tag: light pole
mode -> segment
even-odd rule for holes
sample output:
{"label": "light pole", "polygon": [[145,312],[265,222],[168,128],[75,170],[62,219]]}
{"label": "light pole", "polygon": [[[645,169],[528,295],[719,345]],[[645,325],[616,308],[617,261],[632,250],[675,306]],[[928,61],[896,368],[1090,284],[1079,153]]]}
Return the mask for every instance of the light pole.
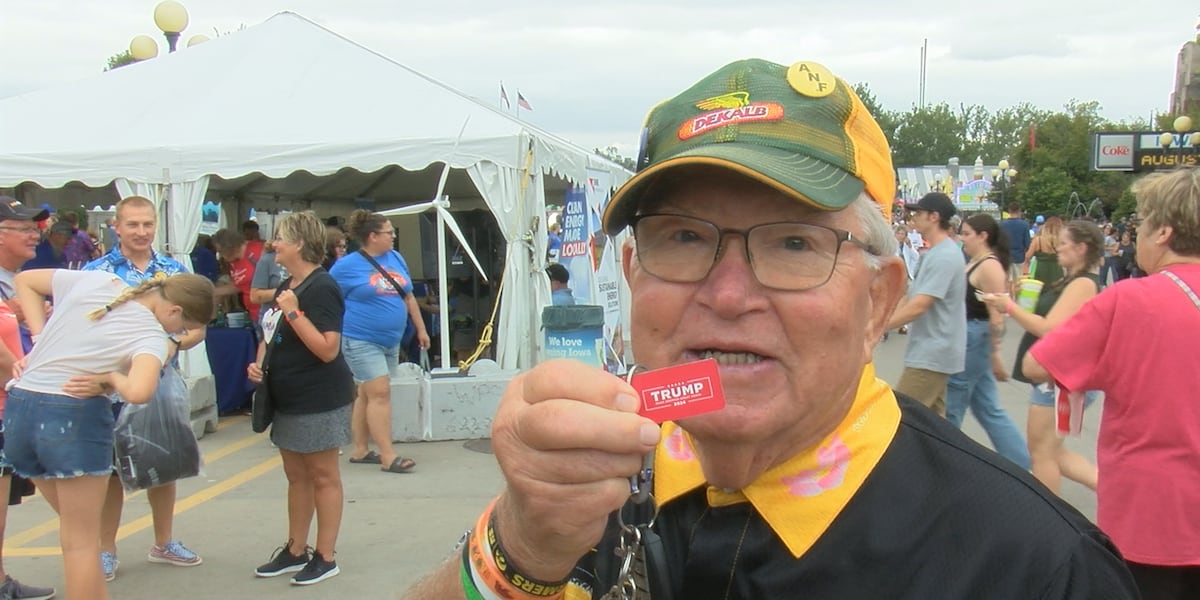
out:
{"label": "light pole", "polygon": [[1200,132],[1187,133],[1193,126],[1192,119],[1185,114],[1174,119],[1172,126],[1174,132],[1164,132],[1159,135],[1159,144],[1163,147],[1165,160],[1168,151],[1173,144],[1177,146],[1175,166],[1183,166],[1183,150],[1186,145],[1200,146]]}
{"label": "light pole", "polygon": [[[186,8],[180,3],[174,0],[164,0],[155,7],[153,17],[156,25],[163,33],[168,43],[168,52],[175,52],[182,31],[186,29],[189,23],[189,17]],[[131,40],[129,51],[132,58],[139,61],[156,57],[158,53],[158,47],[153,38],[147,35],[137,35]],[[199,34],[191,37],[187,42],[188,47],[207,41],[209,37]]]}
{"label": "light pole", "polygon": [[187,27],[189,20],[186,8],[180,3],[174,0],[164,0],[155,7],[153,15],[155,23],[163,33],[168,42],[169,52],[175,52],[180,33]]}
{"label": "light pole", "polygon": [[997,206],[1001,211],[1005,210],[1006,191],[1012,180],[1017,176],[1018,172],[1015,168],[1010,168],[1010,162],[1006,159],[1002,159],[998,164],[998,169],[993,169],[991,173],[994,186],[999,187],[1000,195],[1000,201]]}

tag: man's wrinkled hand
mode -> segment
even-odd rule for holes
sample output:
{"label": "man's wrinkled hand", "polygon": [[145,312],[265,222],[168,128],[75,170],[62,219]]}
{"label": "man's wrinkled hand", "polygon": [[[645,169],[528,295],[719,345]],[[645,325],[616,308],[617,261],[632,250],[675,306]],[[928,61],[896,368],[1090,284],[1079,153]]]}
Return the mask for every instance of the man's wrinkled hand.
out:
{"label": "man's wrinkled hand", "polygon": [[609,514],[623,505],[630,493],[628,477],[640,470],[643,456],[655,448],[660,430],[655,423],[636,414],[638,403],[634,390],[624,381],[597,368],[570,359],[545,362],[513,379],[504,393],[493,424],[492,447],[507,484],[495,508],[497,531],[507,552],[525,575],[553,582],[566,576],[579,558],[592,549],[602,536]]}

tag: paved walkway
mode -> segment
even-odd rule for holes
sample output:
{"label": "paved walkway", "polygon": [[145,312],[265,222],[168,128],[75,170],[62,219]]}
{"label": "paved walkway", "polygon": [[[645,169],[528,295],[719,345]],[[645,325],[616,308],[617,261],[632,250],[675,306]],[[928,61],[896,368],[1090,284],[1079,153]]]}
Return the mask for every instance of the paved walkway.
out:
{"label": "paved walkway", "polygon": [[[205,475],[180,482],[175,531],[185,544],[205,557],[202,566],[184,568],[146,563],[145,556],[153,540],[149,507],[142,492],[128,496],[119,541],[121,565],[117,579],[109,585],[113,598],[134,600],[254,598],[260,600],[303,598],[391,599],[449,554],[456,541],[500,487],[501,479],[492,455],[464,448],[464,442],[434,442],[397,445],[401,454],[415,458],[419,465],[413,473],[400,475],[379,472],[375,466],[342,464],[346,502],[337,558],[343,574],[324,583],[305,588],[290,586],[286,577],[255,579],[252,571],[286,540],[285,483],[278,453],[263,434],[252,434],[246,417],[224,418],[218,431],[200,440],[206,460]],[[37,496],[10,510],[4,547],[5,567],[9,573],[32,584],[62,586],[56,519],[43,499]],[[877,351],[876,361],[879,375],[893,384],[899,377],[906,336],[893,335]],[[1009,381],[1000,385],[1002,401],[1023,431],[1029,386]],[[1094,519],[1096,499],[1091,491],[1069,482],[1064,485],[1064,496],[1085,514]],[[1084,438],[1068,441],[1069,446],[1093,458],[1099,410],[1092,410],[1085,419]],[[986,436],[969,416],[963,429],[986,445]],[[1005,341],[1006,355],[1014,353],[1020,335],[1011,330]]]}

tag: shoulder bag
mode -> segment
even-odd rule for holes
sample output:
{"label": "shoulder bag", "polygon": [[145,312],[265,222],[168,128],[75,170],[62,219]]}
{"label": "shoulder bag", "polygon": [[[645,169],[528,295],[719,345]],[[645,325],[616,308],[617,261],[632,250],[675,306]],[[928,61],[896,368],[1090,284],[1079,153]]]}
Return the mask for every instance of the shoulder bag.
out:
{"label": "shoulder bag", "polygon": [[[266,348],[261,368],[263,373],[261,382],[256,387],[253,399],[251,412],[252,430],[256,433],[260,433],[266,430],[272,422],[275,410],[269,384],[269,378],[270,360],[275,346],[272,335],[270,339],[265,339]],[[298,300],[300,295],[312,281],[317,271],[313,271],[300,285],[293,290]],[[285,281],[277,291],[276,296],[284,289]]]}
{"label": "shoulder bag", "polygon": [[398,293],[401,299],[406,299],[408,295],[400,284],[371,256],[364,249],[359,249],[359,253],[378,271],[383,275]]}

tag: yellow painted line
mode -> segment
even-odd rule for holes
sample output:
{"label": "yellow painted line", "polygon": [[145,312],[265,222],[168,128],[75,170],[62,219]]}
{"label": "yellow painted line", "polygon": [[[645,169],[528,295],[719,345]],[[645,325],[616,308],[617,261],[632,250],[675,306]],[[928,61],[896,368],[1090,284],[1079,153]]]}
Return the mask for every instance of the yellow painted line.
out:
{"label": "yellow painted line", "polygon": [[217,461],[224,457],[251,446],[259,443],[268,437],[268,432],[258,433],[250,436],[222,447],[210,453],[203,454],[204,464],[207,465]]}
{"label": "yellow painted line", "polygon": [[[5,536],[6,553],[13,555],[12,551],[18,549],[25,544],[57,531],[59,527],[59,519],[55,517],[21,532]],[[206,466],[219,460],[224,457],[256,444],[268,436],[267,432],[255,434],[220,448],[210,453],[204,455]],[[144,489],[126,494],[126,501],[137,498],[144,493]],[[39,557],[44,554],[34,554]],[[178,503],[176,511],[178,514]]]}
{"label": "yellow painted line", "polygon": [[248,418],[246,415],[235,415],[234,416],[224,417],[219,417],[217,426],[215,430],[219,431],[233,424],[245,422]]}
{"label": "yellow painted line", "polygon": [[[178,515],[263,475],[282,465],[282,458],[275,456],[239,473],[177,501],[174,514]],[[12,557],[60,556],[61,552],[60,547],[37,547],[15,548],[6,543],[5,555]],[[117,537],[118,541],[148,528],[153,524],[152,515],[146,515],[120,527]]]}

